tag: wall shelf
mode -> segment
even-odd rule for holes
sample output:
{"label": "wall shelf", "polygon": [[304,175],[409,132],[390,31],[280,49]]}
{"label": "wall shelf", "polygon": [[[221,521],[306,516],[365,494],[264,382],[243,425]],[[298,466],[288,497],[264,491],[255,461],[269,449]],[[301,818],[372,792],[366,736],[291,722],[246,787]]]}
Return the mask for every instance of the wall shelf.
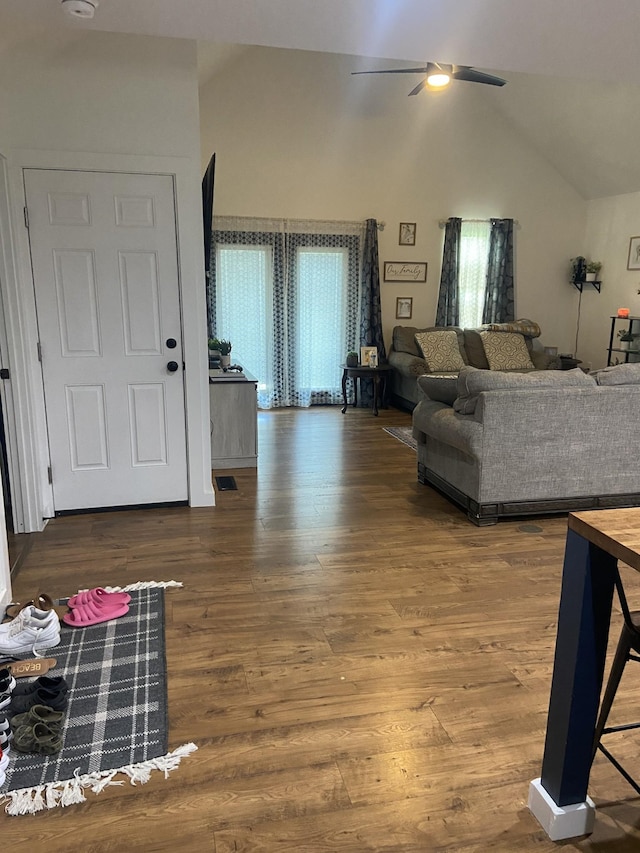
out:
{"label": "wall shelf", "polygon": [[572,284],[582,293],[585,286],[589,285],[593,286],[595,290],[600,294],[602,281],[588,281],[572,281]]}

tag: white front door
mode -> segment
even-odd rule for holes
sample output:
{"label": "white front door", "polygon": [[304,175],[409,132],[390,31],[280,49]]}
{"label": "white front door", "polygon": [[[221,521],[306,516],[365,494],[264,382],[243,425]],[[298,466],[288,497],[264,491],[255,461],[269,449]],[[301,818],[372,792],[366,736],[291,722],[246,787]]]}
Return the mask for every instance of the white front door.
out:
{"label": "white front door", "polygon": [[55,511],[187,500],[186,441],[181,328],[173,180],[170,176],[28,169],[24,173],[42,364]]}

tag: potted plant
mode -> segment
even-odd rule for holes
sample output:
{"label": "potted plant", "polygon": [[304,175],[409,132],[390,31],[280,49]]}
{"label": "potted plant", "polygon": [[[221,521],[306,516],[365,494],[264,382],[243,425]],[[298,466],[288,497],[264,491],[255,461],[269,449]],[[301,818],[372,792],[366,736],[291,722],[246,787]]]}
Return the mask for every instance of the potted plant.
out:
{"label": "potted plant", "polygon": [[629,329],[622,329],[618,331],[617,336],[620,341],[620,348],[623,350],[630,350],[632,345],[634,341],[634,337],[631,333]]}
{"label": "potted plant", "polygon": [[220,360],[221,356],[220,349],[220,341],[214,337],[208,339],[208,347],[209,369],[215,369],[220,367]]}
{"label": "potted plant", "polygon": [[226,340],[222,339],[218,341],[220,353],[220,357],[221,365],[224,368],[229,367],[230,363],[230,354],[232,347],[231,341]]}
{"label": "potted plant", "polygon": [[347,367],[357,367],[359,358],[358,353],[354,351],[351,351],[347,353],[346,359],[346,363]]}
{"label": "potted plant", "polygon": [[586,268],[585,281],[596,281],[599,273],[602,266],[602,263],[598,261],[587,261]]}

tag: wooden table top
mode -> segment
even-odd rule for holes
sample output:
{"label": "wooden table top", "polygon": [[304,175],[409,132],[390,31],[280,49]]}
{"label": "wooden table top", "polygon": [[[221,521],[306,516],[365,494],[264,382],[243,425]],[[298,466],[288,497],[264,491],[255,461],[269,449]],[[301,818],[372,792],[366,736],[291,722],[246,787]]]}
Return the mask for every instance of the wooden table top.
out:
{"label": "wooden table top", "polygon": [[568,519],[568,527],[603,550],[635,569],[640,571],[640,508],[631,508],[600,510],[570,513]]}

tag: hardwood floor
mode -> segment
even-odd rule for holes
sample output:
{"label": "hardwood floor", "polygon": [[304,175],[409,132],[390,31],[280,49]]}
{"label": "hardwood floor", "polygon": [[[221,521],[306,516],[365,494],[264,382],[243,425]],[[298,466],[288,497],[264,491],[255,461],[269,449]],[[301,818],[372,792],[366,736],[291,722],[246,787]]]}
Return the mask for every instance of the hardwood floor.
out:
{"label": "hardwood floor", "polygon": [[[128,851],[362,853],[366,851],[440,853],[550,853],[560,848],[595,853],[630,853],[640,848],[640,800],[603,758],[596,758],[590,792],[598,807],[595,833],[589,838],[552,844],[527,809],[528,784],[540,774],[567,517],[505,522],[479,530],[440,495],[417,483],[415,452],[382,431],[382,426],[410,424],[410,415],[389,409],[374,418],[369,411],[332,408],[259,413],[259,468],[232,471],[238,490],[218,493],[215,509],[190,510],[185,508],[73,516],[54,520],[35,538],[14,584],[14,598],[31,597],[39,591],[62,597],[86,586],[175,579],[185,587],[167,591],[167,658],[171,748],[193,740],[200,748],[165,780],[159,773],[146,786],[110,788],[83,804],[24,817],[0,816],[1,849],[39,853]],[[613,711],[634,714],[640,675],[631,664]],[[620,753],[640,772],[640,734],[621,736]],[[640,591],[638,578],[630,576],[629,589]],[[620,619],[615,616],[611,643],[615,643]]]}

